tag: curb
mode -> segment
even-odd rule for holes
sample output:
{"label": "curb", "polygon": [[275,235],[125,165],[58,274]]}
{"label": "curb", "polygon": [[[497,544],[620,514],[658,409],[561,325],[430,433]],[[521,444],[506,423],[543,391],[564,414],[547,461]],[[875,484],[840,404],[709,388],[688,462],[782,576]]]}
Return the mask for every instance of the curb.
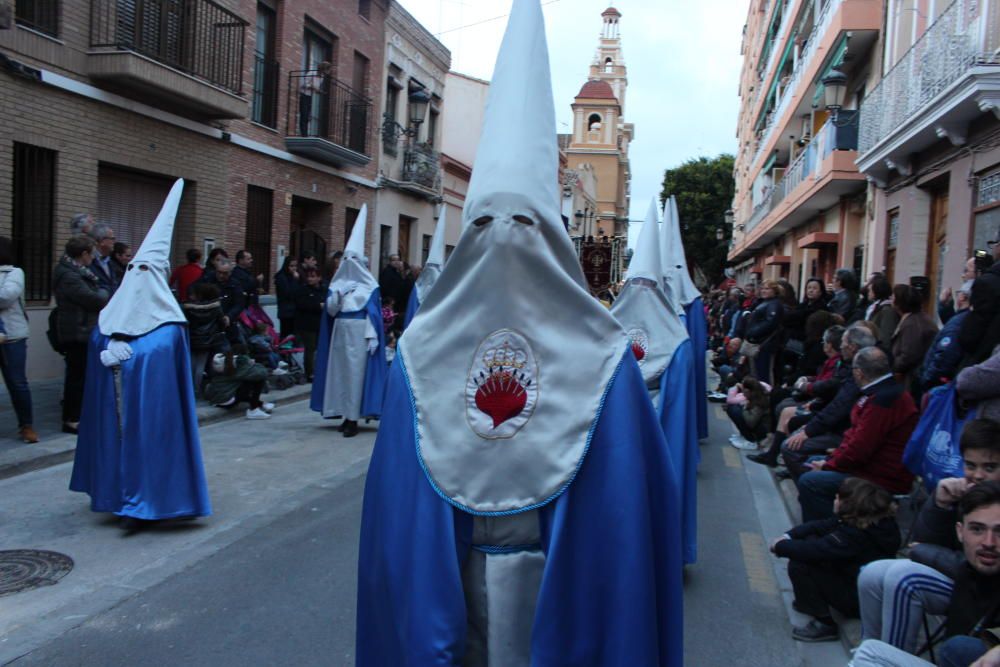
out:
{"label": "curb", "polygon": [[[49,451],[38,451],[42,448],[36,448],[32,455],[16,460],[0,463],[0,480],[12,478],[30,472],[47,468],[73,460],[76,446],[76,437],[64,436],[65,442],[57,442]],[[243,411],[221,409],[208,405],[200,405],[198,419],[199,429],[217,423],[243,418]],[[304,384],[280,391],[273,390],[264,395],[277,405],[283,405],[308,400],[312,385]]]}

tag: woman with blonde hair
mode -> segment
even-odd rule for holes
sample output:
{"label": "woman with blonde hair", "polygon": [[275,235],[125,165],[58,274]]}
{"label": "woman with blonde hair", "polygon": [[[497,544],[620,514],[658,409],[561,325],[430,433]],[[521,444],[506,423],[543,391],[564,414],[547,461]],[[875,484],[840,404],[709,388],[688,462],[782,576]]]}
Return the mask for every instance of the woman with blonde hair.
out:
{"label": "woman with blonde hair", "polygon": [[758,380],[773,385],[771,369],[774,356],[781,344],[780,333],[785,311],[781,298],[783,293],[780,285],[777,281],[769,280],[759,284],[759,300],[749,317],[745,337],[744,352],[751,360],[752,372]]}

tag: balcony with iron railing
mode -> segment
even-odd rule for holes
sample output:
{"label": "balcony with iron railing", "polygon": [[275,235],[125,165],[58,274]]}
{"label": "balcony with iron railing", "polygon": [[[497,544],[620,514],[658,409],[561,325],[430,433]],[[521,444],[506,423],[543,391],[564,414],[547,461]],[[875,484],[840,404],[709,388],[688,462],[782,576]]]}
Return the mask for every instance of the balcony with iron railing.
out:
{"label": "balcony with iron railing", "polygon": [[751,179],[760,170],[791,122],[801,114],[807,114],[812,107],[812,92],[815,87],[814,82],[821,76],[835,46],[850,33],[852,53],[862,53],[873,42],[882,24],[882,3],[878,0],[828,0],[819,13],[792,72],[782,86],[777,102],[768,115],[750,162]]}
{"label": "balcony with iron railing", "polygon": [[289,112],[285,140],[287,150],[335,166],[365,166],[371,162],[373,101],[341,81],[325,76],[318,70],[290,71],[288,79]]}
{"label": "balcony with iron railing", "polygon": [[944,138],[956,146],[965,144],[968,125],[983,113],[992,111],[1000,117],[1000,31],[998,27],[999,8],[970,0],[955,0],[937,18],[862,102],[858,166],[878,182],[889,177],[891,168],[905,176],[910,173],[909,157]]}
{"label": "balcony with iron railing", "polygon": [[856,157],[859,115],[857,111],[841,111],[836,119],[829,120],[786,168],[781,179],[765,194],[744,225],[743,235],[736,246],[730,250],[730,258],[735,257],[746,251],[761,247],[787,231],[808,221],[816,212],[834,206],[839,198],[864,186],[864,176],[858,172],[853,163]]}
{"label": "balcony with iron railing", "polygon": [[244,38],[248,22],[211,0],[91,0],[90,49],[87,58],[87,74],[105,87],[185,115],[207,118],[235,118],[247,116],[247,101],[242,96]]}

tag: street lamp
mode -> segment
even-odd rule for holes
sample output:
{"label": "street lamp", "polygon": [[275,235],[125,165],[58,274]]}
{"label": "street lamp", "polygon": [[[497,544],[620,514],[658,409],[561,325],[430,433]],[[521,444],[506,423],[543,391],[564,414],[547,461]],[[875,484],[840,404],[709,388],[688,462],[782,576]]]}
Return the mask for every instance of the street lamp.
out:
{"label": "street lamp", "polygon": [[717,241],[722,241],[725,237],[725,228],[732,228],[734,221],[734,213],[732,209],[730,209],[724,212],[724,224],[717,227],[715,236]]}
{"label": "street lamp", "polygon": [[824,95],[825,107],[831,114],[833,121],[836,122],[838,113],[843,107],[846,96],[847,88],[847,75],[836,69],[831,69],[827,76],[822,79],[822,83],[824,87]]}
{"label": "street lamp", "polygon": [[583,230],[582,234],[585,238],[590,235],[591,224],[595,216],[595,211],[589,208],[589,206],[582,211],[577,210],[574,215],[578,225],[583,224]]}
{"label": "street lamp", "polygon": [[382,128],[383,137],[385,141],[394,143],[404,136],[411,138],[416,137],[419,131],[419,126],[424,122],[431,98],[425,89],[419,88],[410,92],[408,96],[409,108],[409,127],[402,126],[388,113],[383,114],[384,120]]}

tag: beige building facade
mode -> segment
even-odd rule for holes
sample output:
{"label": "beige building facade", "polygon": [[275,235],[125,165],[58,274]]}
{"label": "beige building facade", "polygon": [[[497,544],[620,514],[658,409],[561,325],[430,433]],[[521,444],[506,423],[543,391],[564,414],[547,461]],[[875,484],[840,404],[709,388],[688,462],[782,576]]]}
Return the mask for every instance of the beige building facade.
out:
{"label": "beige building facade", "polygon": [[[738,146],[734,170],[735,187],[733,237],[728,256],[741,284],[767,278],[786,278],[800,294],[810,276],[829,282],[838,267],[854,268],[861,275],[866,262],[865,245],[866,178],[856,167],[860,103],[878,75],[884,0],[767,0],[751,2],[741,48],[744,57],[739,92],[741,99],[737,130]],[[846,94],[841,108],[834,114],[826,108],[824,81],[833,71],[846,75]]]}
{"label": "beige building facade", "polygon": [[[373,270],[381,271],[391,255],[396,254],[407,264],[422,266],[426,261],[443,197],[443,162],[441,150],[446,92],[446,80],[451,63],[450,52],[394,0],[391,0],[385,26],[384,109],[381,117],[379,186],[375,219],[374,253],[379,262],[372,262]],[[425,95],[426,110],[420,123],[413,122],[415,100]],[[457,239],[458,220],[449,223],[450,243]]]}
{"label": "beige building facade", "polygon": [[590,66],[589,75],[573,102],[573,132],[563,143],[568,168],[571,172],[592,174],[595,188],[593,212],[593,222],[587,225],[594,236],[627,237],[630,196],[630,178],[629,146],[634,137],[634,125],[625,121],[625,103],[628,81],[620,30],[621,12],[612,6],[602,13],[602,29],[594,59]]}
{"label": "beige building facade", "polygon": [[893,282],[905,282],[916,275],[928,279],[931,294],[961,285],[965,261],[978,250],[987,250],[987,242],[1000,236],[1000,57],[1000,3],[965,0],[888,0],[886,18],[887,32],[876,83],[862,103],[858,165],[871,183],[867,211],[869,224],[864,241],[870,249],[867,271],[884,271]]}

